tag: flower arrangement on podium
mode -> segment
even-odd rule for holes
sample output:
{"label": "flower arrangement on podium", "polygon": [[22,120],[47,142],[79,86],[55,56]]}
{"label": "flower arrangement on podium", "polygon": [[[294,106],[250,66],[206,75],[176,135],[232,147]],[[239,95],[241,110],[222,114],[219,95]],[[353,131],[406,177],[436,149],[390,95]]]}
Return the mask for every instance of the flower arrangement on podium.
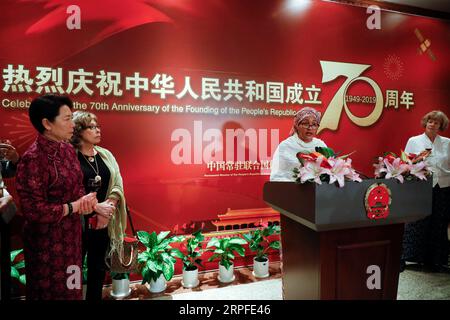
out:
{"label": "flower arrangement on podium", "polygon": [[378,157],[378,162],[373,165],[375,168],[375,178],[396,179],[402,183],[406,180],[408,181],[420,179],[421,180],[427,180],[427,177],[432,174],[430,167],[426,164],[424,154],[418,154],[408,153],[402,150],[400,157],[392,152],[385,152],[382,157]]}
{"label": "flower arrangement on podium", "polygon": [[330,148],[320,147],[316,147],[315,152],[309,153],[297,153],[297,157],[300,161],[300,165],[298,168],[294,168],[294,177],[297,183],[314,182],[320,184],[323,182],[331,184],[337,182],[340,188],[345,185],[345,180],[361,182],[362,180],[357,172],[352,167],[352,160],[349,158],[350,154],[339,156]]}

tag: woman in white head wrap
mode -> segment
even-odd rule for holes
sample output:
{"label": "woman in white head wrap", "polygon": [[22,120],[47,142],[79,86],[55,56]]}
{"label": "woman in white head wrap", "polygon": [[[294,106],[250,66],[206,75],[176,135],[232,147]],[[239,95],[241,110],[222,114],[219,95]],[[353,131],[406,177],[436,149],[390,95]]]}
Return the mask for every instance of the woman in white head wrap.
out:
{"label": "woman in white head wrap", "polygon": [[309,107],[304,107],[295,114],[293,126],[290,132],[290,136],[279,144],[273,156],[271,170],[270,181],[295,181],[293,169],[299,165],[299,161],[296,156],[298,152],[307,153],[314,152],[316,147],[326,147],[326,144],[321,140],[315,137],[320,124],[321,114],[319,111]]}

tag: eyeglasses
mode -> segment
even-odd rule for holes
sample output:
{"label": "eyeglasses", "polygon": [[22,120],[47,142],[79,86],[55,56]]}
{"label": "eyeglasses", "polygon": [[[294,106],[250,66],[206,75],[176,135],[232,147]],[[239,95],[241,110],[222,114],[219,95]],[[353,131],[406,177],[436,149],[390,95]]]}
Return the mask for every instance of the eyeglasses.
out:
{"label": "eyeglasses", "polygon": [[316,123],[312,124],[306,123],[300,123],[299,126],[306,129],[310,128],[315,129],[316,129],[320,126]]}
{"label": "eyeglasses", "polygon": [[96,130],[97,129],[101,129],[101,126],[99,125],[88,125],[90,126],[86,126],[86,129]]}

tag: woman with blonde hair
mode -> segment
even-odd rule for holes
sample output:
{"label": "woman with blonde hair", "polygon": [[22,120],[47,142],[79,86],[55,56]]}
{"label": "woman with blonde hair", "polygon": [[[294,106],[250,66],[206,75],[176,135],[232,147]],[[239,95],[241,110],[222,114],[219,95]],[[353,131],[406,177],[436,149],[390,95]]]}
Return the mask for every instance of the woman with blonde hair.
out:
{"label": "woman with blonde hair", "polygon": [[412,137],[408,140],[405,150],[406,152],[416,154],[425,159],[426,163],[430,166],[433,173],[433,181],[432,214],[426,218],[417,222],[405,225],[401,270],[404,269],[406,261],[410,261],[420,263],[434,271],[442,271],[448,267],[449,247],[447,231],[450,220],[450,139],[442,136],[437,133],[443,132],[448,128],[449,120],[447,116],[441,111],[436,110],[428,113],[421,119],[421,125],[425,129],[423,134]]}
{"label": "woman with blonde hair", "polygon": [[103,284],[106,271],[105,256],[113,250],[119,249],[122,244],[126,225],[126,204],[124,194],[123,183],[118,164],[112,153],[108,150],[99,146],[101,139],[101,128],[95,115],[84,111],[76,111],[73,115],[73,120],[75,124],[74,132],[71,142],[77,150],[77,154],[83,174],[83,184],[86,191],[96,191],[98,203],[96,211],[85,217],[83,237],[83,257],[87,254],[87,287],[86,300],[101,300]]}

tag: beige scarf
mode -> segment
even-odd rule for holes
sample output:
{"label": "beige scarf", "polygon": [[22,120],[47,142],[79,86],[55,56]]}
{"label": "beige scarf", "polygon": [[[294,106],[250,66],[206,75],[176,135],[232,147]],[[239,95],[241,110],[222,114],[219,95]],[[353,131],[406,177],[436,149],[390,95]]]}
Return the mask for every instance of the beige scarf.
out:
{"label": "beige scarf", "polygon": [[110,239],[110,250],[109,254],[116,250],[121,255],[123,255],[123,241],[127,224],[126,200],[124,195],[123,182],[118,164],[111,152],[104,148],[97,146],[94,147],[109,169],[111,175],[107,191],[107,198],[112,198],[117,200],[117,204],[116,209],[108,225],[108,232]]}

